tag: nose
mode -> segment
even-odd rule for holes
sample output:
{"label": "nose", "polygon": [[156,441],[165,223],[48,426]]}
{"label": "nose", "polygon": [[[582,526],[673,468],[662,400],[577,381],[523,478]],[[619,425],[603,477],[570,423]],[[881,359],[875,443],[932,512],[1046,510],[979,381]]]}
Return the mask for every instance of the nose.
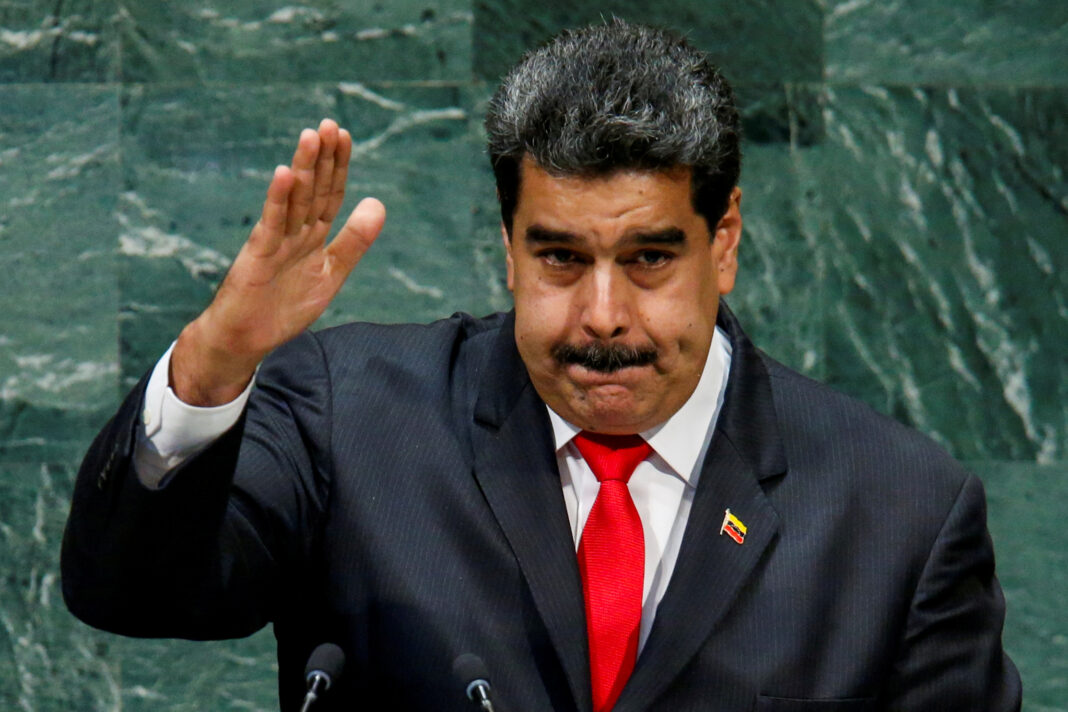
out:
{"label": "nose", "polygon": [[598,265],[588,274],[583,296],[584,300],[582,326],[586,334],[591,338],[603,341],[620,338],[626,334],[631,325],[631,311],[630,296],[625,275],[619,274],[614,264]]}

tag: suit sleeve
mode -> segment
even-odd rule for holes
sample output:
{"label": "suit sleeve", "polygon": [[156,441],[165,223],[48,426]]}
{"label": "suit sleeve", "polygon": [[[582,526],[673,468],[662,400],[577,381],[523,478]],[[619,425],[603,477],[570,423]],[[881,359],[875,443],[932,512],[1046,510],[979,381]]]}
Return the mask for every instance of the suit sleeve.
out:
{"label": "suit sleeve", "polygon": [[906,630],[887,695],[886,709],[896,712],[914,712],[924,710],[975,712],[1004,712],[1021,709],[1021,682],[1015,666],[1003,651],[1001,638],[1005,609],[1003,594],[995,576],[993,546],[987,529],[984,491],[978,478],[967,477],[933,545],[912,600]]}
{"label": "suit sleeve", "polygon": [[249,404],[239,421],[210,447],[181,466],[160,490],[144,487],[131,464],[145,381],[134,389],[92,445],[79,472],[63,542],[61,561],[63,596],[72,613],[93,626],[125,635],[179,637],[196,639],[241,637],[257,630],[275,617],[307,572],[329,489],[330,378],[316,337],[305,334],[270,356],[262,367]]}

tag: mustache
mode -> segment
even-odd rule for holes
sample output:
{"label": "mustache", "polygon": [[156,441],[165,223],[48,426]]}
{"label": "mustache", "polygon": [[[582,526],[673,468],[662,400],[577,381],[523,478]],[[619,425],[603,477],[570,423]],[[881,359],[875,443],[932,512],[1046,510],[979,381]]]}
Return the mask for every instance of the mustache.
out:
{"label": "mustache", "polygon": [[592,342],[581,346],[565,343],[554,346],[550,352],[559,365],[577,364],[591,370],[603,373],[611,373],[627,367],[649,365],[655,363],[658,357],[658,350],[652,346],[635,347],[618,344],[605,344],[601,342]]}

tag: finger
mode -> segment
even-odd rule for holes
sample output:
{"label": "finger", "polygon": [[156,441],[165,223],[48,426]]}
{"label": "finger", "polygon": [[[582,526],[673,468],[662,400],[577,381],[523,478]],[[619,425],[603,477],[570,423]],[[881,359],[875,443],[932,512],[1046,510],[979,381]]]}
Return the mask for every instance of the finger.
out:
{"label": "finger", "polygon": [[330,195],[335,162],[335,151],[338,141],[338,124],[330,119],[322,119],[318,131],[320,142],[320,149],[315,169],[312,206],[309,213],[305,218],[305,222],[310,224],[323,218],[323,214],[328,202]]}
{"label": "finger", "polygon": [[347,130],[341,128],[339,131],[337,147],[335,151],[334,169],[330,194],[322,219],[330,222],[335,219],[343,204],[352,147],[352,141],[351,136]]}
{"label": "finger", "polygon": [[380,233],[386,217],[385,206],[375,198],[365,198],[355,208],[338,234],[326,249],[331,257],[337,260],[342,275],[346,275],[360,260]]}
{"label": "finger", "polygon": [[276,252],[284,237],[289,195],[294,185],[294,177],[292,172],[287,166],[279,165],[275,170],[267,192],[261,215],[249,238],[249,244],[259,255],[269,255]]}
{"label": "finger", "polygon": [[314,171],[320,148],[319,133],[311,129],[303,129],[290,166],[296,180],[288,199],[285,234],[294,234],[302,226],[311,207],[314,184]]}

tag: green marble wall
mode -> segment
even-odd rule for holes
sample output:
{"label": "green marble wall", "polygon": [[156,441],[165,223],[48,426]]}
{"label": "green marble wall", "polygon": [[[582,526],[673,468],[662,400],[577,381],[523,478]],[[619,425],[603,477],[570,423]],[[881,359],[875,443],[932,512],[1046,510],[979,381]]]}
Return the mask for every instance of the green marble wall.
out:
{"label": "green marble wall", "polygon": [[1059,523],[1068,501],[1068,71],[1068,4],[1056,1],[790,0],[571,3],[522,0],[342,0],[289,3],[0,0],[0,710],[275,710],[272,636],[220,643],[127,640],[90,630],[67,615],[58,593],[58,545],[78,457],[121,395],[206,301],[254,219],[270,170],[288,156],[298,130],[330,114],[352,129],[357,145],[351,195],[375,194],[390,208],[386,232],[323,321],[426,319],[462,309],[478,313],[505,306],[491,178],[480,149],[480,114],[495,80],[526,47],[560,28],[614,14],[681,28],[715,57],[737,84],[746,121],[743,275],[732,304],[758,342],[774,355],[933,435],[986,480],[1000,573],[1010,603],[1005,642],[1025,676],[1025,710],[1068,712],[1068,535]]}

